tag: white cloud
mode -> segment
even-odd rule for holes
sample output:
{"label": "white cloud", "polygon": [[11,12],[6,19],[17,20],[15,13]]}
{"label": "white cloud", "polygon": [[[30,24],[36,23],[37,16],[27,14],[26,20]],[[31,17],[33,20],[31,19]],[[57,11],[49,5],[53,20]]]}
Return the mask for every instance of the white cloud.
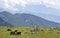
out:
{"label": "white cloud", "polygon": [[25,5],[28,4],[27,1],[23,0],[9,0],[8,2],[12,4],[16,4],[15,5],[17,4],[23,7],[27,6]]}
{"label": "white cloud", "polygon": [[27,3],[28,5],[27,1],[21,0],[18,1],[22,4],[20,5],[24,7],[26,6]]}
{"label": "white cloud", "polygon": [[60,8],[60,4],[59,0],[46,0],[44,1],[43,2],[43,3],[51,7]]}
{"label": "white cloud", "polygon": [[[14,6],[15,7],[17,5],[18,5],[24,8],[29,4],[33,4],[35,5],[39,4],[37,5],[44,4],[48,7],[51,7],[60,9],[60,1],[58,0],[5,0],[3,1],[5,6],[7,9],[11,9],[15,10]],[[17,7],[16,11],[18,9]]]}
{"label": "white cloud", "polygon": [[60,1],[58,0],[30,0],[29,2],[33,4],[44,4],[49,7],[58,8],[60,9]]}
{"label": "white cloud", "polygon": [[[13,2],[11,0],[10,5],[8,0],[5,0],[3,1],[4,2],[5,9],[10,10],[10,11],[18,11],[18,8],[14,8],[14,6],[12,6],[12,5],[15,5],[15,2],[17,3],[17,1],[13,1]],[[12,5],[11,5],[11,2],[12,2]],[[14,4],[13,4],[14,3]]]}
{"label": "white cloud", "polygon": [[6,0],[4,0],[4,6],[7,8],[9,8],[8,1]]}
{"label": "white cloud", "polygon": [[34,4],[44,4],[49,7],[57,8],[60,9],[60,1],[58,0],[29,0]]}

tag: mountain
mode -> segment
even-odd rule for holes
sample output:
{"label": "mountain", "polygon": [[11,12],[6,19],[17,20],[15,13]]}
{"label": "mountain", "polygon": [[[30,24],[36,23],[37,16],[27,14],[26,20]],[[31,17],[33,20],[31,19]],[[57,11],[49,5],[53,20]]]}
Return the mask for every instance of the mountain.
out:
{"label": "mountain", "polygon": [[[15,13],[17,14],[10,14],[8,11],[7,14],[5,10],[4,12],[0,12],[1,15],[0,16],[5,20],[6,17],[8,21],[7,22],[15,26],[37,26],[50,27],[60,27],[60,23],[58,23],[51,21],[46,20],[41,17],[40,17],[30,14],[22,13],[24,14]],[[3,14],[4,17],[2,17]]]}
{"label": "mountain", "polygon": [[13,26],[7,22],[5,22],[0,16],[0,26]]}
{"label": "mountain", "polygon": [[[18,8],[14,11],[13,9],[9,9],[8,7],[8,9],[0,8],[0,11],[4,11],[5,10],[11,12],[12,14],[19,13],[19,12],[22,13],[27,13],[32,14],[46,18],[48,20],[49,20],[60,23],[60,10],[49,6],[47,6],[44,4],[37,5],[39,4],[35,5],[36,4],[30,4],[28,5],[27,6],[23,8],[19,5],[14,6],[14,8]],[[1,5],[1,7],[2,7],[2,6]],[[44,15],[41,15],[42,14]],[[46,15],[47,15],[47,16],[46,17]],[[51,16],[52,15],[54,16]]]}
{"label": "mountain", "polygon": [[[45,27],[60,27],[60,23],[52,22],[52,21],[49,21],[42,18],[34,15],[31,15],[31,14],[25,14],[25,13],[24,14],[15,14],[14,16],[15,16],[15,19],[18,19],[15,21],[17,23],[18,26],[20,23],[21,25],[29,25],[29,26],[34,26],[37,25],[37,26],[45,26]],[[17,22],[18,22],[18,23]]]}
{"label": "mountain", "polygon": [[60,23],[60,16],[52,15],[44,14],[40,14],[40,18],[41,17],[50,21],[54,21],[55,22]]}
{"label": "mountain", "polygon": [[4,19],[3,20],[7,21],[8,23],[12,23],[9,21],[13,21],[14,19],[13,15],[7,11],[2,11],[4,12],[0,12],[0,17]]}

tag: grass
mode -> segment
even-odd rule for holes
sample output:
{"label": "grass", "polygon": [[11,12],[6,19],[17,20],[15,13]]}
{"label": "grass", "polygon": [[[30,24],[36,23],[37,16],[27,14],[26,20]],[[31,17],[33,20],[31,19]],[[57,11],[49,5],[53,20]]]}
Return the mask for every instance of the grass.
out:
{"label": "grass", "polygon": [[[35,27],[13,27],[9,28],[13,30],[11,31],[17,30],[22,32],[22,34],[20,35],[10,35],[10,32],[7,31],[8,27],[0,27],[0,38],[60,38],[60,28],[57,29],[51,28],[39,27],[39,31],[36,32],[38,33],[32,34],[31,34],[30,30],[35,29]],[[24,33],[27,32],[26,34]],[[41,31],[42,30],[44,31]]]}

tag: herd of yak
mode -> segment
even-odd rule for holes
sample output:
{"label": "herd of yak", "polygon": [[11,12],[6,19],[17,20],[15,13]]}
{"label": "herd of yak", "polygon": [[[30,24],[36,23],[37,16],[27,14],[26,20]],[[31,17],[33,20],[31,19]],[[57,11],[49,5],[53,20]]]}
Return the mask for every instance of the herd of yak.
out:
{"label": "herd of yak", "polygon": [[14,33],[11,29],[7,29],[7,31],[10,31],[10,35],[21,35],[21,32],[18,32],[18,30],[15,30]]}
{"label": "herd of yak", "polygon": [[[21,35],[22,32],[18,31],[19,30],[12,31],[11,29],[7,29],[7,31],[10,31],[10,35]],[[38,31],[40,30],[37,28],[33,30],[30,30],[31,34],[33,34],[37,32]],[[60,31],[60,29],[56,28],[50,28],[49,31],[59,30]],[[39,31],[44,31],[44,29],[42,29]],[[60,33],[60,32],[59,32],[56,33]],[[26,31],[26,33],[27,33],[27,32]]]}
{"label": "herd of yak", "polygon": [[[11,29],[7,29],[8,32],[10,32],[10,35],[21,35],[23,33],[20,31],[16,30],[12,31]],[[34,28],[36,29],[30,30],[31,34],[35,34],[38,30],[38,28]],[[25,34],[27,33],[29,32],[25,32]],[[43,30],[42,29],[42,31],[43,31]]]}

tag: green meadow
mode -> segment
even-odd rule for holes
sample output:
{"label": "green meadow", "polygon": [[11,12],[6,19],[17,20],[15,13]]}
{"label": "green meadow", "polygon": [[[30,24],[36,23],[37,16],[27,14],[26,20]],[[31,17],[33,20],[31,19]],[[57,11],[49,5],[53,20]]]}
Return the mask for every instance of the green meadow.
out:
{"label": "green meadow", "polygon": [[[29,31],[32,30],[36,29],[35,27],[0,27],[0,38],[60,38],[60,28],[50,28],[42,27],[38,27],[38,30],[35,30],[37,31],[33,34]],[[12,31],[17,30],[21,32],[21,35],[10,35],[10,31],[7,31],[7,29],[11,29]],[[25,34],[25,32],[26,32],[26,33]]]}

